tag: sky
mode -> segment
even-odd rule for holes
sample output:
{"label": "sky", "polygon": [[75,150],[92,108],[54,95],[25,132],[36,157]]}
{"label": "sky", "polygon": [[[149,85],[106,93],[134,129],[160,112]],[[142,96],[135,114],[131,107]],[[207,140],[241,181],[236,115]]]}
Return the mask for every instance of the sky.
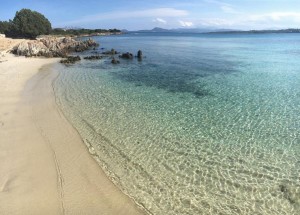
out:
{"label": "sky", "polygon": [[151,29],[155,27],[159,27],[168,29],[177,28],[202,28],[225,29],[241,29],[239,30],[263,29],[300,28],[300,0],[103,0],[0,0],[0,20],[6,20],[13,19],[15,12],[23,8],[26,8],[37,11],[45,15],[50,21],[53,27],[107,28],[114,28],[132,30]]}

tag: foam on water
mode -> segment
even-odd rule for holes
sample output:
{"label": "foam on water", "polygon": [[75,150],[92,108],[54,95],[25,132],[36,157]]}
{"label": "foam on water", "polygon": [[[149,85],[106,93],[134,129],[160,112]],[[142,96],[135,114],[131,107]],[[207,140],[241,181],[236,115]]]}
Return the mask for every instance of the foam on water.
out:
{"label": "foam on water", "polygon": [[188,35],[178,36],[128,35],[117,37],[98,38],[104,47],[125,51],[143,50],[146,57],[142,62],[129,62],[123,61],[117,66],[109,64],[109,58],[95,62],[83,61],[76,65],[64,68],[55,84],[55,91],[58,103],[64,112],[80,133],[92,154],[113,181],[127,194],[153,214],[300,214],[300,60],[300,41],[296,35],[216,35],[194,36]]}

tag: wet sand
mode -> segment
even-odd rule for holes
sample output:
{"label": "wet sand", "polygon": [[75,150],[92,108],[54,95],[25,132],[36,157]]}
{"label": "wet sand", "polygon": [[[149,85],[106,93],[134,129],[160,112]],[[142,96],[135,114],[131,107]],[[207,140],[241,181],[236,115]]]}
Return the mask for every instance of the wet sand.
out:
{"label": "wet sand", "polygon": [[0,197],[0,214],[7,214],[125,214],[139,214],[143,213],[130,198],[123,194],[107,177],[91,156],[78,133],[66,119],[56,105],[52,84],[59,73],[52,69],[50,64],[56,63],[59,59],[44,59],[17,57],[6,54],[1,58],[0,69]]}

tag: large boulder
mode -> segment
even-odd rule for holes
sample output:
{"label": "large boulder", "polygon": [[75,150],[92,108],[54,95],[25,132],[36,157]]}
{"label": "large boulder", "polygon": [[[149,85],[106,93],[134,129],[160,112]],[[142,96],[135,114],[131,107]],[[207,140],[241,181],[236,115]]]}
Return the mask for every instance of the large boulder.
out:
{"label": "large boulder", "polygon": [[41,56],[47,53],[47,55],[49,51],[48,49],[42,42],[38,41],[24,41],[22,42],[14,48],[14,53],[18,55],[25,56]]}
{"label": "large boulder", "polygon": [[133,54],[128,52],[126,53],[124,53],[118,57],[125,59],[133,59]]}
{"label": "large boulder", "polygon": [[140,49],[137,54],[137,56],[138,60],[142,60],[143,56],[142,51]]}

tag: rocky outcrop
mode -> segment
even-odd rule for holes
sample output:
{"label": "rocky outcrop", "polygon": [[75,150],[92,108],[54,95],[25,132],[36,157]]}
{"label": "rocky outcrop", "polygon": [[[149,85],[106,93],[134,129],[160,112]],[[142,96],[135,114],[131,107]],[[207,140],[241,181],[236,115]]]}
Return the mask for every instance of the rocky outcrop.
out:
{"label": "rocky outcrop", "polygon": [[17,55],[26,56],[41,56],[41,53],[48,54],[49,52],[48,48],[40,41],[25,41],[23,42],[22,42],[18,45],[14,47],[12,52]]}
{"label": "rocky outcrop", "polygon": [[98,45],[94,40],[90,39],[83,41],[78,41],[70,37],[64,37],[60,38],[52,37],[45,37],[47,38],[43,38],[35,40],[29,41],[25,41],[16,46],[12,49],[12,53],[13,53],[17,55],[30,57],[33,56],[56,57],[66,57],[68,53],[73,52],[81,52],[86,50],[90,48],[98,46]]}

